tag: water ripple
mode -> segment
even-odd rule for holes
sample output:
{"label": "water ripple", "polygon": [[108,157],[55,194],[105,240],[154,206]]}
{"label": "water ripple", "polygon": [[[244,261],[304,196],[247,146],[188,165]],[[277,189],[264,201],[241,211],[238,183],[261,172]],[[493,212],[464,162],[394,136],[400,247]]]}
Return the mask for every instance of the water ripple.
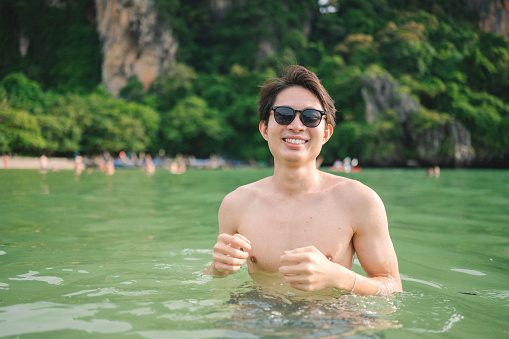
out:
{"label": "water ripple", "polygon": [[64,281],[63,279],[58,277],[52,276],[34,276],[40,273],[37,271],[29,271],[28,273],[20,275],[16,275],[21,278],[9,278],[9,280],[30,281],[41,281],[49,283],[47,284],[59,285]]}
{"label": "water ripple", "polygon": [[[102,309],[107,309],[116,308],[115,305],[106,303],[96,304],[68,305],[49,302],[38,302],[34,303],[13,305],[0,308],[0,337],[16,336],[34,333],[39,333],[62,330],[80,330],[89,333],[117,333],[131,330],[132,326],[128,322],[112,321],[105,319],[97,319],[97,313]],[[92,320],[80,320],[80,318],[89,318],[94,317]]]}
{"label": "water ripple", "polygon": [[467,269],[462,269],[452,268],[451,271],[454,271],[471,275],[478,276],[485,276],[486,274],[479,271]]}
{"label": "water ripple", "polygon": [[64,295],[64,297],[70,297],[78,295],[87,294],[85,295],[91,297],[107,295],[111,294],[111,295],[134,296],[141,296],[146,295],[155,294],[159,291],[154,290],[150,290],[130,292],[117,289],[113,287],[106,288],[102,288],[87,290],[85,290]]}

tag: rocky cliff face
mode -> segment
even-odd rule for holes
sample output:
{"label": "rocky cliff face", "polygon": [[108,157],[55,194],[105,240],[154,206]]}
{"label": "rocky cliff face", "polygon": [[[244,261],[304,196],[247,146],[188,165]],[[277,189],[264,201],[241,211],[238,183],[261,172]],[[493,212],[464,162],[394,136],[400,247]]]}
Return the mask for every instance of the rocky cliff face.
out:
{"label": "rocky cliff face", "polygon": [[[97,28],[101,38],[103,58],[102,73],[102,81],[107,91],[116,95],[130,76],[136,75],[146,88],[150,85],[155,78],[175,63],[175,56],[178,44],[172,33],[169,25],[165,25],[157,21],[157,11],[154,0],[95,0]],[[479,13],[480,20],[479,25],[485,31],[509,37],[509,0],[467,0],[467,8],[474,10]],[[225,13],[235,1],[243,5],[246,0],[210,0],[209,5],[216,20],[221,20]],[[275,48],[269,41],[261,41],[259,48],[260,58],[272,54]],[[20,36],[20,55],[26,54],[26,47],[29,41]],[[66,2],[62,0],[47,0],[48,5],[60,7]],[[308,32],[305,26],[304,31],[307,36]]]}
{"label": "rocky cliff face", "polygon": [[384,114],[389,108],[396,112],[398,119],[401,123],[406,123],[410,114],[419,109],[419,104],[406,93],[402,92],[398,83],[391,77],[387,74],[381,73],[368,72],[362,79],[363,83],[362,93],[366,107],[366,121],[371,125],[377,117]]}
{"label": "rocky cliff face", "polygon": [[108,92],[117,95],[120,89],[125,86],[128,78],[135,74],[146,88],[163,72],[175,63],[175,56],[177,48],[177,42],[173,37],[169,26],[158,22],[154,0],[95,0],[97,27],[101,40],[103,57],[102,72],[102,82]]}
{"label": "rocky cliff face", "polygon": [[428,128],[421,132],[409,131],[415,144],[415,150],[419,161],[429,164],[437,164],[443,166],[462,167],[466,167],[470,165],[474,158],[470,132],[459,122],[454,121],[445,121],[442,126],[436,126],[432,128]]}
{"label": "rocky cliff face", "polygon": [[[400,140],[389,140],[394,143],[391,154],[386,153],[381,158],[374,155],[378,165],[387,166],[404,164],[410,160],[416,160],[422,164],[461,167],[470,165],[475,156],[471,143],[471,136],[469,131],[459,122],[438,114],[438,119],[434,120],[430,127],[422,129],[423,118],[418,115],[422,108],[409,94],[402,90],[398,83],[389,74],[367,71],[362,80],[363,84],[362,93],[366,106],[366,121],[371,124],[379,117],[387,120],[387,112],[395,112],[398,127],[401,136]],[[417,159],[405,159],[403,149],[414,149]],[[379,149],[384,149],[382,144]]]}
{"label": "rocky cliff face", "polygon": [[467,0],[467,8],[475,10],[479,15],[479,26],[483,31],[497,34],[509,38],[509,0]]}

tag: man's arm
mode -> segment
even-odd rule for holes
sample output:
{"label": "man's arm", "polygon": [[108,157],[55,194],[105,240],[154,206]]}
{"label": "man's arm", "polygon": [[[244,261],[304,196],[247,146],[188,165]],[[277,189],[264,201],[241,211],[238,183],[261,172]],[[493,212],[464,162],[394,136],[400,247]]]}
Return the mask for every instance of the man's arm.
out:
{"label": "man's arm", "polygon": [[237,228],[238,222],[237,218],[239,210],[236,204],[235,191],[226,196],[222,203],[218,213],[219,231],[219,235],[213,249],[214,250],[212,263],[205,272],[207,274],[213,274],[217,276],[225,276],[240,269],[245,262],[248,256],[248,251],[251,249],[249,240],[243,236],[237,233]]}
{"label": "man's arm", "polygon": [[358,275],[356,283],[355,292],[359,294],[366,294],[370,295],[379,294],[386,294],[402,291],[402,286],[400,278],[397,257],[389,234],[387,217],[383,203],[377,194],[367,187],[362,185],[361,190],[362,203],[356,204],[355,213],[355,217],[357,221],[354,227],[353,243],[358,258],[361,265],[368,276],[366,277]]}
{"label": "man's arm", "polygon": [[329,261],[325,255],[312,246],[286,251],[280,259],[283,264],[280,268],[280,273],[285,274],[284,280],[290,283],[292,287],[307,291],[312,291],[332,287],[363,295],[389,294],[402,291],[396,255],[389,235],[387,219],[385,209],[381,200],[371,189],[359,183],[355,183],[351,193],[352,199],[350,208],[353,233],[353,244],[360,262],[368,277],[360,275],[338,264]]}

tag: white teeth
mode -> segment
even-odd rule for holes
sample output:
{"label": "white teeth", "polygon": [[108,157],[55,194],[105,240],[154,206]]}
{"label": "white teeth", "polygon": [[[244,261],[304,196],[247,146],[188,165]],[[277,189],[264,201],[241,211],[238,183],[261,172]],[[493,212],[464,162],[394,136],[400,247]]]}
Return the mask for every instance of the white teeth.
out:
{"label": "white teeth", "polygon": [[285,141],[293,144],[303,144],[307,141],[300,139],[285,139]]}

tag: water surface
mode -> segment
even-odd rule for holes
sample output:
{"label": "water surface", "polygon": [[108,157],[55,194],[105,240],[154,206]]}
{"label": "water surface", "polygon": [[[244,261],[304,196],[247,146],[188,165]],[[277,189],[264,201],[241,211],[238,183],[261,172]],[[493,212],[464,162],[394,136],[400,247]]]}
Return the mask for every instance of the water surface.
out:
{"label": "water surface", "polygon": [[[118,338],[326,338],[330,337],[381,338],[434,337],[438,335],[455,338],[503,337],[509,335],[509,172],[490,170],[443,170],[439,179],[426,177],[424,170],[368,169],[347,176],[361,181],[377,191],[386,205],[392,238],[397,252],[405,293],[385,297],[362,297],[345,294],[303,296],[278,286],[260,286],[252,282],[246,269],[225,279],[215,279],[202,273],[209,264],[217,233],[217,210],[224,195],[238,186],[269,175],[271,169],[240,169],[227,171],[189,171],[182,175],[173,175],[159,169],[151,178],[137,170],[118,171],[111,177],[97,171],[77,177],[71,170],[41,174],[34,170],[0,170],[0,338],[65,338],[69,337]],[[353,270],[363,273],[357,264]]]}

